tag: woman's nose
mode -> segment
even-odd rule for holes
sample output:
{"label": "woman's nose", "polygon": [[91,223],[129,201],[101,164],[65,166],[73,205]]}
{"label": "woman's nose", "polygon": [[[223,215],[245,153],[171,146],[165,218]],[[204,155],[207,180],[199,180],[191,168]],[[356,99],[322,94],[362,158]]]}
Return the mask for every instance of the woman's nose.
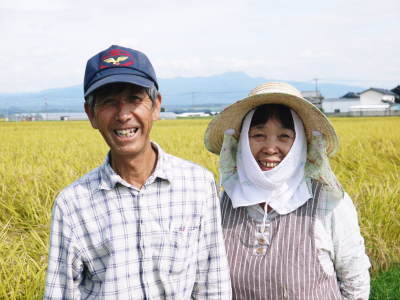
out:
{"label": "woman's nose", "polygon": [[274,154],[278,153],[278,149],[277,145],[274,141],[270,140],[266,140],[264,144],[262,150],[265,153],[270,154]]}

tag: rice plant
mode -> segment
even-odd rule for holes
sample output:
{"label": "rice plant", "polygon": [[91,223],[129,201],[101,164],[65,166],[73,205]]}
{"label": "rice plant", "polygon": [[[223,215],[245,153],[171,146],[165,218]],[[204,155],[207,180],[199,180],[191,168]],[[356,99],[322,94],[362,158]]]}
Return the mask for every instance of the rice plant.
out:
{"label": "rice plant", "polygon": [[[43,292],[47,258],[50,221],[52,204],[58,192],[73,181],[103,162],[108,149],[100,134],[93,130],[88,122],[22,122],[18,123],[0,122],[0,299],[41,299]],[[400,260],[400,197],[400,129],[400,117],[387,118],[343,118],[331,119],[341,139],[341,150],[332,160],[333,167],[342,184],[353,199],[357,207],[362,232],[373,267],[374,274],[385,270]],[[152,132],[152,139],[170,153],[195,162],[207,168],[217,176],[217,167],[218,157],[206,151],[203,145],[203,134],[210,119],[193,119],[191,120],[163,120],[156,123]]]}

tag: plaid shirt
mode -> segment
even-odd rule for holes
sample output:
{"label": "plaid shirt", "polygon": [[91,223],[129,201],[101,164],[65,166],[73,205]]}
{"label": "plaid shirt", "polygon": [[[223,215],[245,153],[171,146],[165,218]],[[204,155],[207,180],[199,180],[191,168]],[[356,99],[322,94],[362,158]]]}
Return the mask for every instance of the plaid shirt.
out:
{"label": "plaid shirt", "polygon": [[104,163],[63,190],[56,199],[53,209],[49,259],[46,282],[45,299],[95,299],[231,299],[229,274],[222,234],[218,195],[212,174],[201,167],[163,152],[158,145],[158,159],[156,169],[140,190],[129,184],[112,170],[108,156]]}

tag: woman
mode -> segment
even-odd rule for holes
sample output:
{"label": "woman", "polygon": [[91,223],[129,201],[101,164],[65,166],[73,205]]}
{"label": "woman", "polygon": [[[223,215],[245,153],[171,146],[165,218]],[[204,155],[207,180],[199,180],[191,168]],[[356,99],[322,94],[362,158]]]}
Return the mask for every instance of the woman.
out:
{"label": "woman", "polygon": [[221,201],[224,236],[230,267],[234,299],[369,299],[369,260],[365,253],[364,243],[360,233],[355,207],[338,182],[329,165],[328,156],[334,154],[338,147],[338,140],[334,129],[326,117],[313,105],[302,97],[294,87],[283,83],[267,83],[255,88],[248,97],[229,106],[210,123],[206,131],[205,144],[209,151],[220,155],[220,170],[221,184],[224,189]]}

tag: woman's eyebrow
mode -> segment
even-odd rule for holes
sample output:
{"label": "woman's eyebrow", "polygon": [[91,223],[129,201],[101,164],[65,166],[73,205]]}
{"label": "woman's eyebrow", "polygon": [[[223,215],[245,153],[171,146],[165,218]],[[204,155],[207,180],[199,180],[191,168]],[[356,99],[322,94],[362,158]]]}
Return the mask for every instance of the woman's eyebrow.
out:
{"label": "woman's eyebrow", "polygon": [[261,129],[265,127],[265,124],[260,124],[250,127],[250,131],[252,129]]}

